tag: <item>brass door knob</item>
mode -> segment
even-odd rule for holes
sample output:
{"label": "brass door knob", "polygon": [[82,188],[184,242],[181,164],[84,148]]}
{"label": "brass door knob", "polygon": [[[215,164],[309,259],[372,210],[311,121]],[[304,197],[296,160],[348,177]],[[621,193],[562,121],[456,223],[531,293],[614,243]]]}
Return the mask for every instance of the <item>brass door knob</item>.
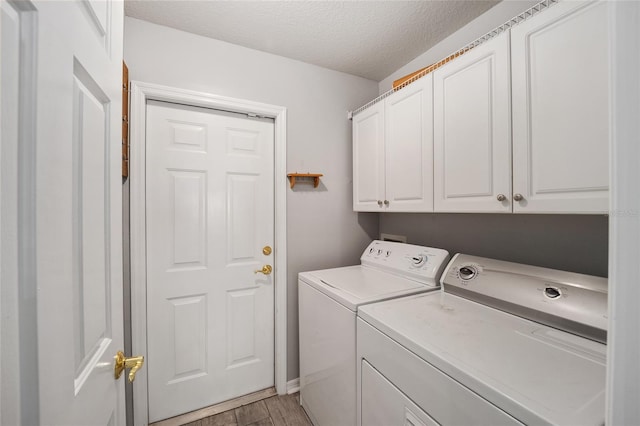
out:
{"label": "brass door knob", "polygon": [[269,246],[264,246],[262,250],[263,254],[267,256],[271,254],[272,252],[272,248]]}
{"label": "brass door knob", "polygon": [[256,273],[261,273],[265,275],[267,275],[271,274],[273,269],[271,265],[265,265],[260,269],[253,272]]}
{"label": "brass door knob", "polygon": [[130,369],[129,373],[128,378],[131,383],[135,380],[136,372],[141,368],[144,363],[144,356],[131,357],[127,358],[122,351],[118,351],[115,357],[114,371],[114,375],[115,379],[119,379],[122,373],[126,369]]}

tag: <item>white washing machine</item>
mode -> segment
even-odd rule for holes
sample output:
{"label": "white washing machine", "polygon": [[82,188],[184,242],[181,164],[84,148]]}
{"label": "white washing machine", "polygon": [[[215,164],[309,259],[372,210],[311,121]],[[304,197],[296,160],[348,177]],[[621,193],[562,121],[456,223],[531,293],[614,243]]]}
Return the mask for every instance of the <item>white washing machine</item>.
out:
{"label": "white washing machine", "polygon": [[443,274],[441,291],[365,306],[358,313],[358,424],[369,426],[444,424],[503,425],[507,424],[604,425],[605,398],[607,303],[607,279],[465,255],[456,254]]}
{"label": "white washing machine", "polygon": [[449,259],[449,253],[440,249],[376,240],[369,245],[361,257],[361,265],[300,273],[299,280],[300,402],[315,426],[351,426],[356,424],[356,314],[359,307],[366,304],[435,290],[438,286],[438,279]]}

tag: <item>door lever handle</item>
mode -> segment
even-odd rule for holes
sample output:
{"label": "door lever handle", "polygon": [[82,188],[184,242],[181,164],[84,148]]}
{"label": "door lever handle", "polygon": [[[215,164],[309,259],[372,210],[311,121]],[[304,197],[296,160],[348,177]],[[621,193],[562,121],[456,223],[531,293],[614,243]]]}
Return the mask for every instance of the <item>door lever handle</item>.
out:
{"label": "door lever handle", "polygon": [[271,265],[265,265],[260,269],[253,272],[256,273],[261,273],[265,275],[269,275],[271,274],[273,269]]}
{"label": "door lever handle", "polygon": [[137,371],[141,368],[144,363],[144,356],[131,357],[127,358],[122,351],[118,351],[115,357],[114,374],[115,379],[119,379],[122,373],[126,369],[130,369],[128,377],[130,383],[134,382]]}

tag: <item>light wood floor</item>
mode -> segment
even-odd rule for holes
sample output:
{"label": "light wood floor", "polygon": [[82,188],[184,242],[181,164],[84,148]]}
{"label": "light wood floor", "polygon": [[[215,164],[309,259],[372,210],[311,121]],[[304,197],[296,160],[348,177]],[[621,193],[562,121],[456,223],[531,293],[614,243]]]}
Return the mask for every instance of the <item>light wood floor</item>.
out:
{"label": "light wood floor", "polygon": [[310,426],[312,425],[299,403],[299,393],[290,395],[274,396],[255,402],[186,424],[185,426]]}

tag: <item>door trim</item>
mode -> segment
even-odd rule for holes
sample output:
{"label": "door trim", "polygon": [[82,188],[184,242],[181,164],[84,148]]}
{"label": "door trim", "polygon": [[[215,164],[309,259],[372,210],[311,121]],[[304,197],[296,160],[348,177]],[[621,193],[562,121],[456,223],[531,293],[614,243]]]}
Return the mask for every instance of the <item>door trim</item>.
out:
{"label": "door trim", "polygon": [[612,2],[609,7],[610,60],[610,141],[609,169],[610,177],[609,220],[609,260],[608,326],[605,424],[632,423],[640,417],[637,401],[640,368],[637,361],[640,350],[640,339],[637,333],[640,322],[637,312],[637,303],[640,298],[640,288],[637,284],[638,264],[637,260],[640,254],[640,194],[636,187],[640,174],[637,166],[640,160],[640,149],[637,142],[640,126],[637,118],[640,113],[640,85],[637,77],[640,72],[640,29],[637,24],[640,17],[640,5],[636,2]]}
{"label": "door trim", "polygon": [[[275,244],[274,263],[276,273],[274,278],[275,284],[275,386],[278,394],[287,394],[287,299],[286,198],[286,128],[287,109],[283,107],[200,92],[136,81],[132,81],[130,89],[131,97],[130,124],[130,246],[131,268],[131,305],[132,351],[137,355],[147,355],[146,311],[146,215],[145,207],[146,145],[146,106],[148,101],[153,100],[241,113],[250,113],[274,119],[274,148],[275,152],[274,167]],[[147,369],[142,369],[133,385],[134,403],[134,424],[139,425],[148,425],[148,406]]]}
{"label": "door trim", "polygon": [[[11,8],[17,16],[19,45],[14,46],[19,53],[18,66],[20,77],[14,102],[17,107],[12,136],[3,138],[0,132],[0,170],[2,174],[0,189],[0,296],[2,313],[0,317],[0,385],[0,423],[40,424],[40,405],[38,359],[38,319],[37,315],[38,289],[36,255],[37,250],[36,215],[36,162],[37,98],[36,94],[38,41],[38,8],[30,1],[11,1],[2,3],[1,7]],[[0,105],[0,118],[6,120],[6,113]],[[1,66],[0,73],[7,72],[6,67]]]}

